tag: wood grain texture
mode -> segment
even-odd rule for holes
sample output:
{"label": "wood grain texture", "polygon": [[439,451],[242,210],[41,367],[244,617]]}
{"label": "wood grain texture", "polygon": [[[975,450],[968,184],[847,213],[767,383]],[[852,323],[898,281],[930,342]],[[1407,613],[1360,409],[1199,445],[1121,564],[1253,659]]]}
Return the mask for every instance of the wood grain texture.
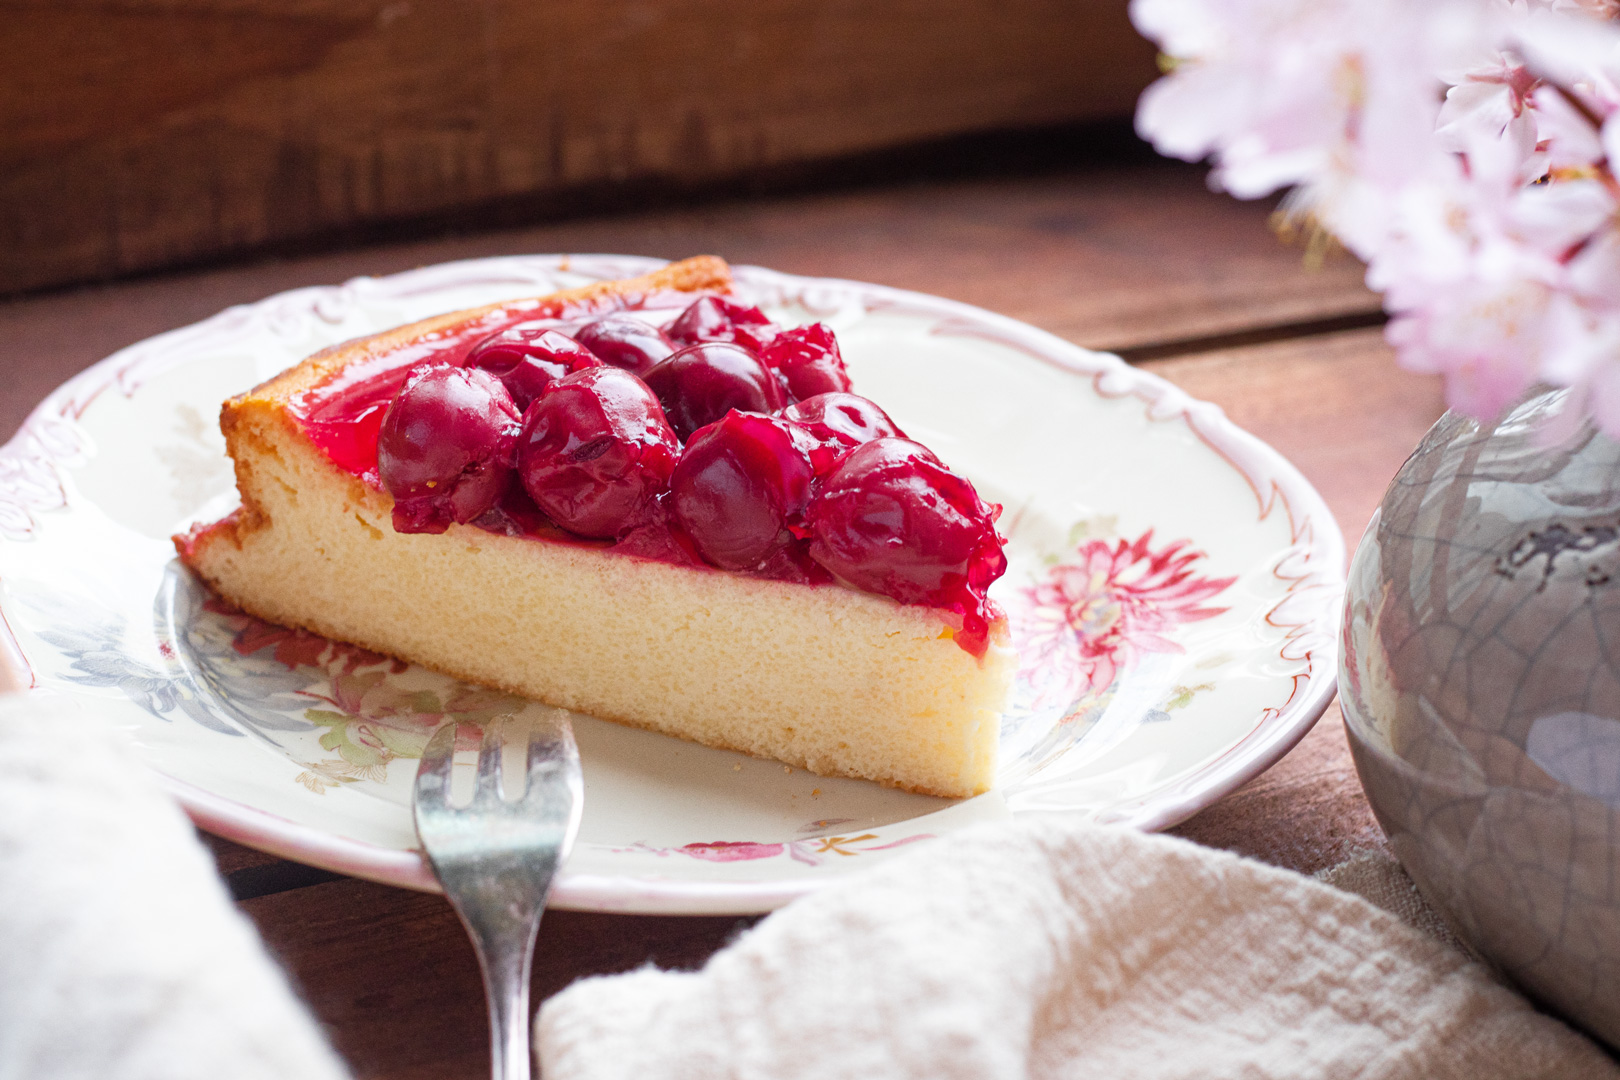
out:
{"label": "wood grain texture", "polygon": [[1328,869],[1359,853],[1376,850],[1393,855],[1365,797],[1348,750],[1342,715],[1336,701],[1300,743],[1279,763],[1236,792],[1170,831],[1174,835],[1311,875]]}
{"label": "wood grain texture", "polygon": [[[359,1080],[474,1080],[489,1076],[487,1023],[481,981],[467,934],[444,899],[349,879],[242,903],[241,908],[255,923]],[[530,997],[535,1005],[583,975],[626,971],[651,963],[666,969],[694,969],[755,919],[625,916],[551,911],[544,916],[537,945]]]}
{"label": "wood grain texture", "polygon": [[209,849],[221,874],[227,876],[239,870],[262,866],[281,861],[279,857],[255,850],[199,830],[198,837]]}
{"label": "wood grain texture", "polygon": [[[1166,167],[1083,170],[1036,177],[914,185],[622,216],[135,282],[0,304],[0,432],[9,431],[27,405],[73,371],[119,345],[280,289],[463,257],[541,250],[624,251],[679,256],[705,250],[794,272],[856,277],[948,295],[1015,315],[1086,345],[1140,347],[1377,310],[1352,263],[1311,275],[1265,229],[1266,208],[1209,194],[1198,170]],[[242,903],[360,1078],[487,1076],[486,1027],[472,949],[443,899],[345,879],[266,895]],[[1198,396],[1219,403],[1234,420],[1287,454],[1321,491],[1352,544],[1393,473],[1441,407],[1435,382],[1399,373],[1377,331],[1357,331],[1181,356],[1144,365]],[[1176,830],[1180,835],[1310,873],[1380,840],[1348,759],[1337,711],[1333,710],[1278,766]],[[551,913],[542,926],[534,988],[537,1001],[578,977],[654,964],[698,966],[748,921]],[[231,875],[276,866],[276,860],[211,837],[220,868]]]}
{"label": "wood grain texture", "polygon": [[1304,270],[1299,249],[1280,244],[1266,226],[1267,204],[1240,202],[1208,191],[1202,169],[1165,163],[1124,168],[1094,167],[1041,176],[885,186],[830,194],[728,202],[689,209],[571,221],[554,225],[169,276],[0,303],[0,438],[8,438],[36,402],[67,377],[123,345],[280,290],[462,258],[533,252],[620,252],[678,258],[702,252],[797,273],[854,278],[944,295],[1020,318],[1084,345],[1105,349],[1133,348],[1374,311],[1379,301],[1362,284],[1360,266],[1345,258],[1318,271]]}
{"label": "wood grain texture", "polygon": [[690,188],[739,174],[958,134],[1126,115],[1154,72],[1152,47],[1131,30],[1121,0],[549,0],[0,0],[0,43],[6,56],[46,59],[0,67],[0,291],[87,280],[344,228],[512,198],[540,199],[551,193],[642,182]]}

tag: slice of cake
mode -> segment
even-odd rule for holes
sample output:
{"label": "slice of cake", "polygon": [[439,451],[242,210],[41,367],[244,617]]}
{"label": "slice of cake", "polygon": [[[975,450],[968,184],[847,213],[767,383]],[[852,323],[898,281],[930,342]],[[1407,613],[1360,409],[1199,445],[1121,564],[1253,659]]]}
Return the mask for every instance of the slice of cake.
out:
{"label": "slice of cake", "polygon": [[822,324],[788,329],[729,299],[729,268],[705,256],[638,278],[440,316],[326,350],[223,406],[221,424],[236,473],[242,507],[223,520],[175,538],[183,560],[225,598],[250,613],[573,710],[834,775],[859,777],[934,795],[967,796],[987,790],[994,776],[999,719],[1016,666],[1003,619],[984,592],[1005,567],[992,506],[850,386],[832,333]]}

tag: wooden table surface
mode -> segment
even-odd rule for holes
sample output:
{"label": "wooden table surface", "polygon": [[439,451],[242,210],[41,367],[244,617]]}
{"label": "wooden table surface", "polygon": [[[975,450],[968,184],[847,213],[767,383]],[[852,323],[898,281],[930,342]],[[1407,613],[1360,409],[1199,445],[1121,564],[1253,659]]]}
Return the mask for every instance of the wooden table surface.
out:
{"label": "wooden table surface", "polygon": [[[1361,268],[1347,258],[1312,272],[1266,228],[1269,205],[1240,203],[1208,192],[1200,170],[1172,164],[1094,164],[1026,176],[921,183],[622,216],[154,278],[0,303],[0,435],[8,437],[38,399],[70,375],[122,345],[275,291],[461,258],[520,252],[626,252],[675,257],[704,252],[796,273],[856,278],[948,296],[1028,321],[1084,346],[1112,350],[1225,409],[1234,420],[1287,455],[1322,492],[1352,548],[1391,476],[1443,407],[1437,383],[1398,371],[1382,339],[1377,299],[1361,285]],[[486,1077],[487,1040],[481,987],[470,945],[442,898],[326,875],[208,836],[223,874],[359,1077]],[[1174,830],[1183,836],[1311,874],[1383,841],[1355,779],[1336,705],[1276,767]],[[537,1002],[580,976],[641,966],[695,967],[751,920],[551,913],[541,927],[533,989]]]}

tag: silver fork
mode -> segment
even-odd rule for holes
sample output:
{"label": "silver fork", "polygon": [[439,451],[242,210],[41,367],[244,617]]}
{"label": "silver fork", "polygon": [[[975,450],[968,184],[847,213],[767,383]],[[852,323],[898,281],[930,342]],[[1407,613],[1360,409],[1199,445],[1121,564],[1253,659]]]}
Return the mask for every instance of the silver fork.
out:
{"label": "silver fork", "polygon": [[416,832],[433,871],[473,941],[484,980],[490,1017],[493,1080],[529,1080],[531,1074],[528,1005],[530,977],[537,933],[554,873],[572,845],[581,816],[582,777],[578,751],[566,712],[548,709],[546,717],[529,733],[526,787],[520,798],[510,802],[501,797],[502,744],[495,722],[486,727],[478,761],[475,794],[469,806],[453,807],[448,799],[457,724],[442,724],[424,749],[415,782],[413,803]]}

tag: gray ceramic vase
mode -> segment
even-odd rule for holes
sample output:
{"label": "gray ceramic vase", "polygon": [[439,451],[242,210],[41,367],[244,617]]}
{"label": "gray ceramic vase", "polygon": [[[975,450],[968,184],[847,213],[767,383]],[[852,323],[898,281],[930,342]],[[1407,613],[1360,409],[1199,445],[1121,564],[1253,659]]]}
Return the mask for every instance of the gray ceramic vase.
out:
{"label": "gray ceramic vase", "polygon": [[1395,479],[1351,563],[1339,694],[1360,778],[1398,858],[1456,931],[1526,991],[1614,1046],[1620,1046],[1620,445],[1589,428],[1553,444],[1545,421],[1559,407],[1559,394],[1528,399],[1494,425],[1448,414],[1431,430]]}

